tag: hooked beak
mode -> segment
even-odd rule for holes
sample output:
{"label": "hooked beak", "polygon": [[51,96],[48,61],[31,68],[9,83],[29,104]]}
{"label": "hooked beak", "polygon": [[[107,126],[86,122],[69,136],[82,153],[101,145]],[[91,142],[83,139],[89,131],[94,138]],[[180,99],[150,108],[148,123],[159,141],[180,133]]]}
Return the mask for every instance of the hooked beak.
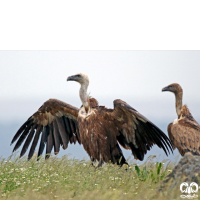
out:
{"label": "hooked beak", "polygon": [[162,92],[165,91],[169,91],[169,89],[167,85],[166,87],[162,88]]}
{"label": "hooked beak", "polygon": [[67,81],[74,81],[75,80],[75,76],[69,76],[67,79]]}

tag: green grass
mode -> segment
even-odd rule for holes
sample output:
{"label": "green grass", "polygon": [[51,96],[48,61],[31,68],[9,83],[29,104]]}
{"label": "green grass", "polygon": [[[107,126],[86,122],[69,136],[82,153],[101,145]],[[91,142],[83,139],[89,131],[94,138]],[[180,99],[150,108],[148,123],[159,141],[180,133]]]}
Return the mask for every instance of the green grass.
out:
{"label": "green grass", "polygon": [[[168,162],[168,164],[159,163],[152,157],[148,158],[144,164],[139,166],[134,164],[128,166],[124,166],[120,168],[116,165],[110,164],[106,164],[102,167],[97,169],[90,165],[91,161],[70,159],[66,156],[59,158],[53,155],[51,158],[45,161],[43,157],[37,162],[35,157],[28,162],[26,157],[20,159],[15,157],[11,157],[6,160],[0,157],[0,198],[9,199],[88,199],[156,199],[170,199],[168,195],[156,195],[161,182],[164,178],[164,177],[170,173],[174,166],[173,162]],[[173,192],[173,198],[180,196],[180,191],[177,191],[177,195]],[[131,163],[130,159],[128,162]]]}

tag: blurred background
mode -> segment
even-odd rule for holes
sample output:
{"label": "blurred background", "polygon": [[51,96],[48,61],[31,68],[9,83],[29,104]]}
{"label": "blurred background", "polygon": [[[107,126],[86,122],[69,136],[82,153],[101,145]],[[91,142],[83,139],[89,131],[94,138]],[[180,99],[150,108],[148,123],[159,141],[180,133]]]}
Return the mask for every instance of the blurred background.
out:
{"label": "blurred background", "polygon": [[[11,139],[20,127],[44,102],[50,98],[56,98],[79,108],[82,105],[79,97],[79,84],[75,82],[65,82],[68,76],[81,72],[89,75],[90,83],[88,91],[90,95],[98,100],[100,105],[104,105],[109,108],[113,108],[113,100],[117,99],[121,99],[125,101],[155,124],[167,135],[167,125],[177,118],[175,110],[175,98],[173,94],[168,92],[162,93],[161,89],[171,83],[179,83],[183,89],[183,103],[187,104],[195,119],[200,122],[199,102],[200,98],[200,51],[0,51],[0,78],[1,82],[0,87],[0,132],[1,136],[0,147],[0,156],[6,158],[11,155],[14,145],[10,146]],[[61,151],[58,156],[67,154],[72,157],[82,159],[82,158],[89,159],[89,157],[80,145],[70,145],[68,149]],[[145,157],[145,159],[150,155],[155,155],[162,160],[166,158],[173,159],[179,154],[177,150],[168,157],[158,147],[154,146]],[[123,150],[126,158],[131,157],[131,151]]]}

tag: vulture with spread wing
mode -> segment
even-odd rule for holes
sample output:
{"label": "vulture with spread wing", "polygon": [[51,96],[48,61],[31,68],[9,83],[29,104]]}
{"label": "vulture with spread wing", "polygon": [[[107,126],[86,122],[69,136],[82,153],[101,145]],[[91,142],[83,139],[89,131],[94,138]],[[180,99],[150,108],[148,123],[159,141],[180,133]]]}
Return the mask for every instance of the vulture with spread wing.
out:
{"label": "vulture with spread wing", "polygon": [[24,155],[32,140],[32,144],[28,156],[28,160],[32,157],[39,139],[40,138],[38,157],[40,157],[46,145],[46,158],[48,158],[54,146],[54,153],[58,154],[61,145],[64,150],[68,147],[69,142],[82,144],[92,161],[98,160],[99,162],[98,166],[101,166],[103,162],[110,162],[120,165],[127,163],[120,148],[119,144],[126,149],[130,149],[135,159],[143,160],[146,153],[155,144],[162,149],[163,149],[167,155],[172,149],[171,143],[167,136],[156,126],[150,121],[125,102],[121,100],[114,100],[114,109],[108,109],[103,106],[99,106],[97,100],[88,96],[87,91],[89,80],[87,75],[80,73],[67,78],[67,81],[74,81],[79,82],[81,86],[79,93],[82,104],[81,108],[79,109],[61,101],[55,99],[51,99],[47,101],[40,107],[38,111],[31,116],[21,127],[17,132],[12,140],[11,144],[18,139],[14,148],[13,151],[17,150],[24,140],[25,141],[20,154],[20,157]]}
{"label": "vulture with spread wing", "polygon": [[168,127],[168,134],[172,144],[174,150],[177,148],[182,156],[187,152],[191,152],[194,155],[200,155],[200,126],[193,117],[190,112],[186,105],[182,105],[182,101],[183,91],[180,85],[176,83],[168,85],[168,86],[163,88],[162,91],[169,91],[174,93],[175,94],[176,110],[178,117],[178,119],[175,119],[174,122],[169,124]]}

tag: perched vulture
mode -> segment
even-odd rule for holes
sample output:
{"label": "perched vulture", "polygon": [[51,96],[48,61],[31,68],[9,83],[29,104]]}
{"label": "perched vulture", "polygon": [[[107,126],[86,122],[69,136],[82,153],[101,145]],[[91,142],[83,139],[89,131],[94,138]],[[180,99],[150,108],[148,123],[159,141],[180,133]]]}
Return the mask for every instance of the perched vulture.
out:
{"label": "perched vulture", "polygon": [[190,112],[186,105],[182,105],[182,101],[183,91],[180,85],[176,83],[168,85],[168,86],[163,88],[162,91],[169,91],[174,93],[175,95],[176,107],[176,111],[179,119],[175,119],[174,122],[169,124],[168,127],[168,134],[172,144],[174,150],[177,148],[182,156],[187,152],[191,152],[194,155],[200,155],[200,126],[193,117]]}
{"label": "perched vulture", "polygon": [[92,161],[99,161],[98,167],[100,166],[105,162],[117,163],[119,166],[127,163],[120,148],[119,144],[126,149],[130,149],[135,159],[143,160],[146,153],[155,143],[159,148],[163,149],[167,156],[170,151],[173,151],[170,140],[168,138],[161,130],[150,121],[125,102],[121,100],[114,100],[114,109],[108,109],[103,106],[99,106],[97,100],[88,96],[87,91],[89,80],[87,75],[80,73],[67,78],[67,81],[74,81],[79,82],[81,86],[79,93],[82,104],[81,108],[79,109],[56,99],[51,99],[45,102],[21,127],[17,132],[12,140],[11,144],[18,139],[18,140],[12,152],[16,151],[25,139],[25,142],[21,151],[20,157],[24,155],[33,138],[33,141],[28,156],[29,160],[33,155],[40,136],[40,144],[38,153],[38,157],[40,157],[46,145],[46,158],[49,158],[52,148],[54,147],[54,154],[58,154],[61,145],[64,150],[68,147],[69,142],[82,144]]}

